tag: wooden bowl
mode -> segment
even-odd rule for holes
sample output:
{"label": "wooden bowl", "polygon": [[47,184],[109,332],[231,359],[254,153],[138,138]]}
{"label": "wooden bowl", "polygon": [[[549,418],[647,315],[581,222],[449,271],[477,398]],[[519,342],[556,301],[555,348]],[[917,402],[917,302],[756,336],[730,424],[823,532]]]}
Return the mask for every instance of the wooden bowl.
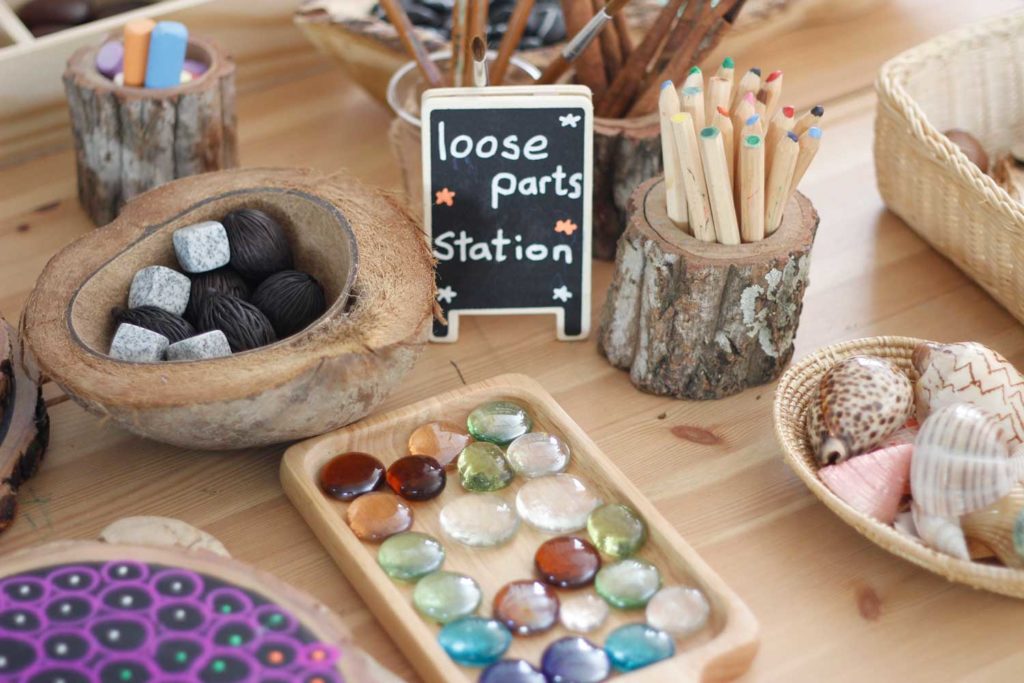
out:
{"label": "wooden bowl", "polygon": [[[185,447],[209,449],[230,449],[292,440],[328,431],[362,418],[381,402],[410,368],[424,346],[435,301],[432,257],[421,230],[405,210],[386,196],[349,180],[298,170],[250,169],[207,174],[174,181],[132,200],[115,222],[70,244],[49,262],[30,296],[22,320],[23,335],[42,368],[76,402],[142,436]],[[172,230],[244,207],[263,209],[280,220],[290,236],[298,269],[311,273],[323,284],[330,304],[325,314],[303,331],[268,346],[214,360],[127,364],[106,355],[114,330],[110,309],[124,304],[133,274],[143,267],[156,264],[177,267],[170,238]]]}
{"label": "wooden bowl", "polygon": [[891,362],[913,379],[917,379],[911,360],[914,348],[924,340],[906,337],[883,336],[849,341],[820,349],[791,367],[780,380],[774,400],[774,419],[777,437],[783,449],[784,460],[815,495],[845,522],[877,545],[893,554],[952,581],[1016,598],[1024,598],[1024,571],[996,565],[958,559],[935,551],[879,521],[856,511],[831,492],[817,475],[818,466],[808,442],[806,430],[806,417],[808,406],[824,373],[839,361],[854,355],[873,355]]}

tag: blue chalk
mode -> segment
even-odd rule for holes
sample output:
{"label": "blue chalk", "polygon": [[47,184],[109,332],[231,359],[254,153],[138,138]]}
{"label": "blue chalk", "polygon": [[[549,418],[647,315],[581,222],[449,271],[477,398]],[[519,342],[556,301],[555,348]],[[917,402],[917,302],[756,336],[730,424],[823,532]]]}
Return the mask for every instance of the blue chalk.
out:
{"label": "blue chalk", "polygon": [[180,83],[188,39],[188,29],[180,22],[163,21],[157,23],[151,33],[148,55],[145,83],[145,88],[167,88],[176,86]]}

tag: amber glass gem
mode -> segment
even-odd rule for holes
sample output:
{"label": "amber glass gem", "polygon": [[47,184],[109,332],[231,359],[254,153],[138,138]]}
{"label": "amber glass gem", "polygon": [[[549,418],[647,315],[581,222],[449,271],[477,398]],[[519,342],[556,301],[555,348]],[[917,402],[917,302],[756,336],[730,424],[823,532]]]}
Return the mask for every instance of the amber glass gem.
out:
{"label": "amber glass gem", "polygon": [[410,507],[398,497],[389,492],[376,492],[361,496],[352,502],[346,510],[346,519],[350,527],[357,537],[364,541],[379,542],[393,535],[407,530],[412,526],[413,516]]}
{"label": "amber glass gem", "polygon": [[348,501],[381,487],[384,481],[385,468],[379,460],[369,454],[358,452],[350,452],[334,457],[320,471],[320,487],[328,495],[343,501]]}
{"label": "amber glass gem", "polygon": [[550,585],[562,588],[577,588],[591,584],[601,565],[601,557],[596,548],[589,542],[582,538],[566,536],[548,540],[539,547],[535,555],[535,567],[541,580]]}
{"label": "amber glass gem", "polygon": [[446,476],[444,468],[435,458],[429,456],[411,455],[398,459],[388,468],[386,477],[388,485],[398,494],[409,500],[418,501],[428,500],[437,496],[443,491],[446,483]]}
{"label": "amber glass gem", "polygon": [[473,441],[465,428],[455,423],[446,421],[436,421],[421,425],[409,436],[408,447],[409,454],[430,456],[436,459],[442,466],[446,467],[453,463],[464,448]]}
{"label": "amber glass gem", "polygon": [[553,589],[538,581],[521,580],[509,583],[499,590],[494,599],[493,606],[493,617],[503,623],[515,634],[525,636],[547,631],[558,622],[559,600]]}

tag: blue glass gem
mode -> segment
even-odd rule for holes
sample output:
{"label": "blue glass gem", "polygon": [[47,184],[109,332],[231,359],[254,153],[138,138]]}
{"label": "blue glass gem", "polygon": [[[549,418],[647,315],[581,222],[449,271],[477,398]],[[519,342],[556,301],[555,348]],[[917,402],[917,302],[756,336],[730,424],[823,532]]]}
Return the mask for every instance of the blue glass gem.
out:
{"label": "blue glass gem", "polygon": [[507,650],[511,644],[512,634],[505,626],[496,620],[472,616],[459,619],[444,626],[438,636],[439,643],[455,663],[465,666],[486,666],[498,660]]}
{"label": "blue glass gem", "polygon": [[611,664],[605,651],[583,637],[567,637],[556,641],[549,645],[542,655],[542,671],[550,683],[599,683],[607,679],[611,671]]}
{"label": "blue glass gem", "polygon": [[610,633],[605,644],[605,650],[613,665],[621,671],[627,672],[642,668],[673,656],[675,652],[675,645],[671,636],[662,631],[643,623],[635,623],[622,626]]}
{"label": "blue glass gem", "polygon": [[546,683],[545,676],[527,661],[521,660],[502,660],[490,665],[481,675],[478,683]]}

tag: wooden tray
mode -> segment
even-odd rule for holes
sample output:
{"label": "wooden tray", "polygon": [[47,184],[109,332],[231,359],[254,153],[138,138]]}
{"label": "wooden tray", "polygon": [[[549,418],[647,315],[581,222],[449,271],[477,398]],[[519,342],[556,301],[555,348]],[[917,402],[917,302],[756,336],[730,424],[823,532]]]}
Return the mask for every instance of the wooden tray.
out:
{"label": "wooden tray", "polygon": [[[647,520],[650,538],[638,555],[659,567],[665,585],[684,584],[701,587],[712,605],[712,618],[704,632],[678,645],[675,657],[615,680],[648,681],[718,680],[737,676],[747,669],[758,648],[758,624],[749,609],[680,536],[677,532],[538,383],[522,375],[502,375],[292,446],[282,460],[281,475],[284,490],[350,581],[423,678],[432,683],[476,682],[480,671],[456,666],[436,642],[439,627],[424,620],[411,605],[412,585],[393,582],[376,564],[377,545],[359,541],[344,521],[346,503],[326,498],[316,484],[321,465],[337,454],[354,450],[372,453],[386,464],[406,454],[407,436],[423,422],[441,419],[463,422],[474,407],[490,400],[510,399],[524,405],[533,417],[535,430],[560,434],[573,453],[568,470],[594,486],[606,501],[629,504]],[[414,504],[414,530],[429,533],[443,542],[447,553],[445,569],[464,572],[478,581],[484,593],[480,614],[489,614],[493,596],[505,582],[533,577],[533,555],[539,544],[551,536],[522,525],[511,542],[497,548],[471,549],[445,537],[437,521],[443,504],[465,493],[453,478],[442,495],[431,501]],[[538,663],[546,644],[571,633],[558,625],[553,631],[530,638],[515,638],[506,656]],[[587,637],[600,644],[616,626],[644,620],[643,611],[613,611],[605,627]],[[498,495],[511,502],[522,480],[518,478]]]}

